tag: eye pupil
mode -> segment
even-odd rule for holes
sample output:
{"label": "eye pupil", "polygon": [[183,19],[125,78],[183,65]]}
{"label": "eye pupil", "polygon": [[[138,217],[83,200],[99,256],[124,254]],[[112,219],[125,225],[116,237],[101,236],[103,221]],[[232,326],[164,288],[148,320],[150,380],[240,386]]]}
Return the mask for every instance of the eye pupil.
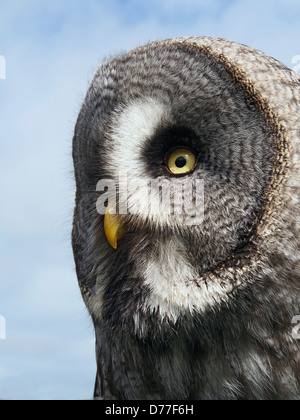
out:
{"label": "eye pupil", "polygon": [[183,157],[178,157],[175,162],[175,165],[179,168],[183,168],[187,163],[186,159]]}

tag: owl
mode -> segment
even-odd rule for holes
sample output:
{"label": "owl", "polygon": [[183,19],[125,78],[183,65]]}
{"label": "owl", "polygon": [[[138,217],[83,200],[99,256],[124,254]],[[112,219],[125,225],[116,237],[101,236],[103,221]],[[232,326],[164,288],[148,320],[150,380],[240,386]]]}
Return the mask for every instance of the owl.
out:
{"label": "owl", "polygon": [[77,275],[82,295],[95,327],[97,369],[95,391],[95,399],[118,400],[292,400],[300,398],[300,343],[293,334],[293,320],[300,312],[300,78],[296,73],[260,51],[226,40],[207,37],[186,37],[155,42],[105,61],[96,73],[88,91],[78,118],[73,139],[73,156],[77,189],[72,238]]}

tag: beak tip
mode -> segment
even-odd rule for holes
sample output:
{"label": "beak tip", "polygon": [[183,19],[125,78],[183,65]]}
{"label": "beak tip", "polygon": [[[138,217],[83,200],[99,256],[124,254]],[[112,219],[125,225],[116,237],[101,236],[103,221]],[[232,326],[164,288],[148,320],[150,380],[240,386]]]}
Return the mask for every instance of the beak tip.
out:
{"label": "beak tip", "polygon": [[118,246],[118,240],[122,238],[123,237],[125,233],[124,231],[122,222],[120,218],[115,215],[111,215],[108,210],[105,215],[104,222],[104,229],[105,235],[108,241],[112,248],[116,250]]}
{"label": "beak tip", "polygon": [[105,229],[105,235],[107,239],[107,241],[113,249],[117,249],[117,235],[115,234],[110,234],[112,233],[106,230],[108,229]]}

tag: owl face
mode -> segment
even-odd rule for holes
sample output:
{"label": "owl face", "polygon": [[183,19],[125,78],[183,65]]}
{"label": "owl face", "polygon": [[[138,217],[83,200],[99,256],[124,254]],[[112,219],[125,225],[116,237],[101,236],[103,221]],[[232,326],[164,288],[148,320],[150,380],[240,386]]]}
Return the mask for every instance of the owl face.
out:
{"label": "owl face", "polygon": [[[164,45],[152,44],[103,64],[93,81],[77,124],[74,146],[77,162],[78,197],[76,215],[82,222],[79,228],[74,228],[81,239],[74,246],[77,253],[83,295],[93,317],[109,319],[112,325],[129,325],[133,332],[142,334],[149,319],[175,324],[181,316],[204,313],[208,309],[216,309],[232,300],[232,292],[243,283],[242,276],[235,275],[237,269],[246,270],[257,242],[257,230],[264,214],[277,153],[270,113],[266,104],[250,82],[223,57],[216,60],[209,48],[197,48],[193,44],[177,42]],[[104,212],[99,201],[108,206]]]}
{"label": "owl face", "polygon": [[95,397],[109,399],[179,399],[299,399],[299,342],[292,337],[292,318],[300,313],[299,294],[300,264],[299,255],[300,221],[299,108],[300,86],[299,76],[275,60],[251,48],[221,39],[193,37],[156,42],[105,62],[95,75],[78,118],[73,143],[73,155],[77,189],[73,231],[73,245],[77,274],[83,297],[94,322],[96,338],[97,371]]}

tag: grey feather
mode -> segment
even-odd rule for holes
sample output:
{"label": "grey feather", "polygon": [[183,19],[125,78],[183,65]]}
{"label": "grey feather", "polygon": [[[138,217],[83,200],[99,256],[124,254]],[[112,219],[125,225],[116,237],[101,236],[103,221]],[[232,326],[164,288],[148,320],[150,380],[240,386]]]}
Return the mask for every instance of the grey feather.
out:
{"label": "grey feather", "polygon": [[[300,291],[300,193],[300,81],[298,75],[277,61],[254,49],[222,39],[192,37],[155,42],[104,62],[91,84],[77,121],[73,143],[73,155],[77,189],[73,231],[73,246],[78,278],[83,297],[94,323],[96,338],[97,375],[95,398],[111,399],[300,399],[300,343],[292,335],[292,318],[300,313],[299,301]],[[163,165],[164,153],[181,139],[199,155],[196,168],[184,178],[204,180],[204,221],[192,227],[184,223],[185,217],[139,214],[127,217],[128,231],[115,251],[107,242],[103,229],[104,216],[97,213],[97,181],[108,178],[118,182],[117,175],[120,170],[129,174],[129,179],[165,177],[174,180]],[[132,186],[128,193],[132,201],[141,199]]]}

